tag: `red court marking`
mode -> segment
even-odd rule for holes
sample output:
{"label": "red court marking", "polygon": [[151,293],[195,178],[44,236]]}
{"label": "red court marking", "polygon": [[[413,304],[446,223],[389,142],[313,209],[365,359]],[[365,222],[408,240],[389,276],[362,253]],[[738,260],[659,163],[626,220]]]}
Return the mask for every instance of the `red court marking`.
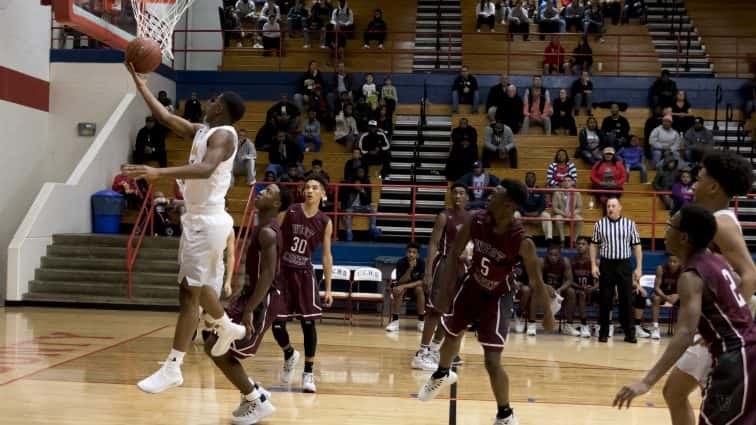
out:
{"label": "red court marking", "polygon": [[85,353],[79,356],[57,363],[48,366],[13,379],[0,383],[0,387],[9,384],[35,375],[41,372],[64,365],[69,363],[113,348],[133,341],[138,339],[160,331],[173,325],[165,325],[147,332],[107,346],[88,353]]}

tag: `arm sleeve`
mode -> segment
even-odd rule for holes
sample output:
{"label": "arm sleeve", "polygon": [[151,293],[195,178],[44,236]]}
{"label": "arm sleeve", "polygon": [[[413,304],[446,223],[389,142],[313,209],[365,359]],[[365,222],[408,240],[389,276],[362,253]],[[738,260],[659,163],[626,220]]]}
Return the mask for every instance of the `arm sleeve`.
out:
{"label": "arm sleeve", "polygon": [[484,145],[485,149],[493,151],[497,151],[497,147],[492,143],[493,131],[489,125],[485,130],[484,141]]}
{"label": "arm sleeve", "polygon": [[577,181],[577,170],[576,166],[574,162],[569,162],[568,174],[572,177],[575,182]]}
{"label": "arm sleeve", "polygon": [[633,221],[631,221],[632,230],[631,239],[631,245],[635,246],[636,245],[640,245],[641,243],[640,235],[639,234],[636,223]]}
{"label": "arm sleeve", "polygon": [[547,169],[547,183],[550,187],[555,185],[554,179],[553,181],[554,172],[556,167],[556,163],[554,162],[552,163],[551,163]]}
{"label": "arm sleeve", "polygon": [[592,236],[591,241],[593,244],[600,245],[601,243],[601,234],[599,230],[600,224],[600,222],[597,222],[594,226],[594,230]]}

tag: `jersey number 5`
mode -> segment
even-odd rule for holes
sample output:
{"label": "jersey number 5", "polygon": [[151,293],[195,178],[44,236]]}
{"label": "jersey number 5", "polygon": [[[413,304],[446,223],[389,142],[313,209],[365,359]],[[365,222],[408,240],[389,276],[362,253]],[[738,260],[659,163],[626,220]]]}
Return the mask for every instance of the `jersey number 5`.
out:
{"label": "jersey number 5", "polygon": [[721,272],[724,278],[729,282],[729,286],[732,293],[739,307],[743,307],[747,305],[746,301],[742,296],[739,291],[736,283],[733,277],[728,270],[722,268]]}
{"label": "jersey number 5", "polygon": [[300,254],[304,254],[307,248],[307,241],[306,239],[302,239],[296,236],[293,239],[293,243],[291,247],[291,251]]}
{"label": "jersey number 5", "polygon": [[482,276],[487,277],[489,273],[489,267],[490,259],[486,257],[482,257],[481,260],[480,266],[481,268],[481,272]]}

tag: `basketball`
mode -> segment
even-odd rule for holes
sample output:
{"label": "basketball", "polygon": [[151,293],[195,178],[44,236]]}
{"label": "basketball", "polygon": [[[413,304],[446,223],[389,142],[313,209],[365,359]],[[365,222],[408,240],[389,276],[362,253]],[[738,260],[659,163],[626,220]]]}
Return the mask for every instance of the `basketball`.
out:
{"label": "basketball", "polygon": [[136,72],[141,73],[148,73],[154,71],[162,62],[162,54],[160,46],[155,40],[148,38],[138,37],[128,43],[125,53],[126,62],[133,64]]}

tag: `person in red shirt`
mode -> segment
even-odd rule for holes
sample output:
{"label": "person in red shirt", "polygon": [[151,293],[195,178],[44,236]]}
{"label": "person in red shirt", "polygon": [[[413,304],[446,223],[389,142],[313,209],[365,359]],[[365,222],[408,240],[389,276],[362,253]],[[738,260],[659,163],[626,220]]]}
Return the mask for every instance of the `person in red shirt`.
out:
{"label": "person in red shirt", "polygon": [[114,178],[111,189],[123,195],[126,202],[126,207],[129,209],[139,209],[144,201],[144,196],[136,180],[135,179],[124,174],[119,174]]}
{"label": "person in red shirt", "polygon": [[[615,190],[622,190],[623,187],[627,180],[627,176],[625,168],[621,160],[617,159],[615,155],[615,149],[611,147],[606,147],[603,151],[603,157],[601,161],[593,165],[591,173],[592,189]],[[603,206],[608,198],[620,198],[621,193],[595,193],[596,198]]]}
{"label": "person in red shirt", "polygon": [[544,50],[544,60],[543,64],[544,70],[544,74],[546,75],[554,73],[555,71],[561,74],[564,74],[569,65],[565,59],[565,50],[561,45],[558,36],[554,36]]}

